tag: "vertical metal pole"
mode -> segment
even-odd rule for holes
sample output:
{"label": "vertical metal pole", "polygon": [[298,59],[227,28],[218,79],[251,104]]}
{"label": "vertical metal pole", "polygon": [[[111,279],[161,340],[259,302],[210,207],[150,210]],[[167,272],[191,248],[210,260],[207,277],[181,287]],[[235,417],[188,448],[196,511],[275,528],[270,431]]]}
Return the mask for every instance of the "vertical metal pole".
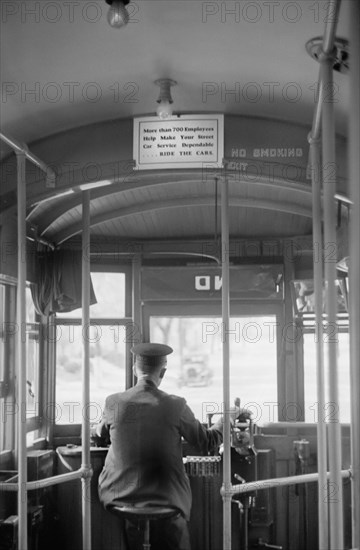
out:
{"label": "vertical metal pole", "polygon": [[[82,389],[82,468],[91,468],[90,455],[90,426],[88,405],[90,401],[90,292],[90,191],[83,191],[82,198],[82,220],[83,224],[82,239],[82,326],[83,348]],[[91,477],[87,476],[81,480],[82,486],[82,522],[83,550],[91,550]]]}
{"label": "vertical metal pole", "polygon": [[[131,346],[142,341],[141,311],[141,300],[140,279],[141,275],[140,271],[141,263],[141,258],[139,254],[136,254],[132,261],[132,316],[134,325],[129,333],[131,334],[130,341]],[[126,390],[134,385],[134,376],[132,368],[126,371]],[[129,360],[129,363],[132,362],[132,356]]]}
{"label": "vertical metal pole", "polygon": [[[323,40],[322,49],[324,54],[328,55],[332,52],[334,45],[334,40],[337,26],[341,0],[330,0],[327,4],[327,13]],[[314,114],[311,135],[313,139],[317,139],[320,135],[321,127],[321,119],[322,105],[326,91],[324,88],[324,84],[321,78],[321,68],[320,66],[318,81],[318,96]]]}
{"label": "vertical metal pole", "polygon": [[322,48],[325,54],[330,54],[333,48],[338,20],[340,8],[341,0],[330,0],[327,5],[327,16],[325,19],[326,22]]}
{"label": "vertical metal pole", "polygon": [[312,181],[312,203],[313,225],[314,271],[315,311],[316,362],[317,374],[317,393],[318,409],[317,432],[317,460],[319,477],[318,488],[318,526],[319,550],[328,550],[328,502],[327,479],[327,441],[326,424],[324,420],[325,400],[324,357],[323,334],[323,243],[321,227],[322,214],[321,203],[321,180],[320,157],[320,141],[309,137]]}
{"label": "vertical metal pole", "polygon": [[349,291],[350,301],[350,353],[351,407],[351,462],[353,474],[351,481],[352,485],[352,548],[360,548],[360,405],[359,401],[360,389],[360,372],[359,368],[360,362],[359,344],[360,322],[360,267],[359,246],[360,224],[360,169],[359,158],[360,136],[360,96],[359,92],[360,86],[360,61],[359,57],[360,41],[360,5],[358,1],[352,1],[350,10],[350,44],[351,60],[350,83],[351,99],[350,97],[351,113],[349,124],[349,169],[350,197],[353,203],[350,214],[350,257],[349,280],[350,287]]}
{"label": "vertical metal pole", "polygon": [[329,504],[330,520],[330,550],[342,550],[344,546],[343,515],[343,493],[341,473],[341,429],[339,415],[338,375],[337,346],[337,336],[338,332],[337,315],[336,265],[337,261],[336,249],[336,217],[335,204],[336,182],[335,127],[333,85],[333,58],[325,57],[321,62],[321,74],[324,87],[327,91],[327,100],[323,102],[322,123],[323,169],[324,201],[324,259],[326,290],[325,288],[327,322],[330,329],[330,333],[327,339],[327,350],[329,381],[329,399],[334,411],[332,418],[328,425],[329,437],[329,464],[330,478],[329,487],[331,496]]}
{"label": "vertical metal pole", "polygon": [[225,491],[223,498],[223,550],[231,550],[231,495],[229,492],[231,485],[230,434],[230,367],[229,324],[230,314],[229,283],[229,202],[228,179],[223,178],[221,188],[221,237],[222,247],[221,251],[222,257],[222,312],[223,334],[222,344],[223,360],[223,398],[224,410],[223,441],[224,448],[223,459],[223,487]]}
{"label": "vertical metal pole", "polygon": [[17,164],[17,213],[18,235],[17,239],[18,243],[18,256],[17,267],[18,271],[17,280],[17,322],[18,326],[17,337],[18,365],[17,374],[18,434],[18,480],[19,485],[18,492],[18,545],[21,550],[28,550],[27,531],[27,463],[26,440],[26,380],[27,376],[26,345],[26,267],[27,267],[26,256],[26,157],[24,153],[20,152],[16,152]]}
{"label": "vertical metal pole", "polygon": [[51,366],[48,373],[46,394],[49,405],[47,408],[46,421],[46,432],[48,440],[52,443],[54,435],[54,428],[56,417],[56,395],[55,388],[56,380],[55,376],[56,360],[55,348],[56,334],[55,315],[50,315],[48,319],[47,332],[48,330],[48,343],[47,345],[48,361]]}

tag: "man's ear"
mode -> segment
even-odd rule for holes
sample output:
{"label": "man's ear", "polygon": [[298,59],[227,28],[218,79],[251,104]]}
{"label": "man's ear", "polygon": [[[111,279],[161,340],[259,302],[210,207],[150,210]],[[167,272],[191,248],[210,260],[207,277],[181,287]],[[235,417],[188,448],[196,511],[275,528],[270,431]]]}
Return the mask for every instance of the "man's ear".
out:
{"label": "man's ear", "polygon": [[164,367],[163,367],[160,372],[159,375],[159,377],[161,380],[164,376],[167,369]]}

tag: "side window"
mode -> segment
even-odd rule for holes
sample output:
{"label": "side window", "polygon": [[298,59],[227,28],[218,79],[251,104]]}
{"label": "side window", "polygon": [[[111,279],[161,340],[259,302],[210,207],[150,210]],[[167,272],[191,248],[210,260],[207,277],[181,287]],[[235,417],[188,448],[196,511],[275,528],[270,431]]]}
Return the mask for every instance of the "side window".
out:
{"label": "side window", "polygon": [[15,431],[15,424],[13,411],[15,406],[14,387],[15,365],[15,348],[16,326],[15,312],[16,308],[16,285],[14,280],[14,283],[0,283],[0,415],[1,419],[0,440],[0,451],[12,448],[14,443]]}
{"label": "side window", "polygon": [[27,372],[26,381],[27,385],[26,414],[27,418],[39,416],[40,397],[41,391],[40,368],[39,341],[40,324],[36,319],[36,314],[31,294],[31,290],[27,286],[26,293],[26,366]]}
{"label": "side window", "polygon": [[[7,350],[7,346],[8,338],[7,334],[6,303],[6,293],[7,289],[5,285],[0,284],[0,361],[0,404],[2,415],[5,414],[5,401],[8,390],[9,368],[10,367],[8,359],[9,352]],[[5,419],[4,417],[1,431],[0,432],[0,452],[6,448]]]}
{"label": "side window", "polygon": [[40,354],[40,334],[41,326],[36,313],[31,293],[31,289],[29,285],[26,289],[26,383],[26,408],[27,430],[27,444],[29,447],[40,434],[41,422],[40,412],[43,407],[42,369],[40,363],[41,359]]}
{"label": "side window", "polygon": [[[13,412],[16,408],[17,397],[16,392],[16,340],[19,335],[19,328],[16,322],[16,281],[12,283],[0,283],[0,377],[0,400],[1,412],[4,416],[0,437],[0,451],[11,447],[15,434],[15,416]],[[40,416],[39,412],[42,405],[41,378],[39,343],[40,324],[37,319],[29,285],[26,289],[26,320],[25,329],[20,336],[24,338],[26,343],[26,397],[27,443],[30,444],[38,435],[40,427]]]}
{"label": "side window", "polygon": [[[339,381],[338,389],[339,395],[339,404],[330,403],[325,396],[325,411],[319,411],[317,395],[316,362],[316,341],[314,332],[304,334],[304,377],[305,411],[305,421],[312,422],[317,422],[320,413],[325,422],[331,422],[333,416],[336,411],[341,423],[350,423],[350,403],[349,399],[350,391],[350,370],[349,347],[349,332],[340,332],[336,335],[338,355],[337,354]],[[326,350],[324,350],[325,376],[325,395],[328,395],[328,376],[326,360]],[[325,334],[324,339],[328,338]]]}
{"label": "side window", "polygon": [[0,324],[1,322],[0,331],[0,398],[4,397],[6,388],[6,384],[5,375],[6,377],[5,368],[5,332],[6,327],[5,308],[5,292],[6,290],[5,285],[0,284]]}
{"label": "side window", "polygon": [[[55,421],[59,424],[81,423],[84,412],[93,424],[100,420],[105,399],[109,394],[125,389],[126,371],[126,332],[125,305],[125,273],[92,272],[91,276],[97,303],[90,307],[90,325],[83,330],[81,324],[81,308],[68,314],[57,314],[56,321],[56,402]],[[83,338],[90,340],[90,401],[89,410],[81,411],[82,371]]]}

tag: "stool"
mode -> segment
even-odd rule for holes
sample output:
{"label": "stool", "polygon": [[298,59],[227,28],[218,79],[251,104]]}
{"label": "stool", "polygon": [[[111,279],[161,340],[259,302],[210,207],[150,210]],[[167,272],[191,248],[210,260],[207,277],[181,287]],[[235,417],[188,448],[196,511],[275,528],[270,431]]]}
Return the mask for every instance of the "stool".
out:
{"label": "stool", "polygon": [[179,509],[163,506],[138,506],[122,503],[115,504],[115,503],[108,507],[109,511],[125,519],[135,520],[144,522],[144,531],[143,550],[150,550],[151,547],[150,542],[150,521],[155,520],[159,520],[177,516],[179,513]]}

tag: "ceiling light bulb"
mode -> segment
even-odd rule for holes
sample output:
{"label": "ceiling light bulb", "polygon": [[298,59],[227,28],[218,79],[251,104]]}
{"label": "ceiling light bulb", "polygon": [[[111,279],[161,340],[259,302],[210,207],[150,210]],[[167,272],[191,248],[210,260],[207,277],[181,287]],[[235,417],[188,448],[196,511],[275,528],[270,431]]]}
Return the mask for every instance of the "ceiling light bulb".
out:
{"label": "ceiling light bulb", "polygon": [[129,15],[126,9],[123,1],[119,0],[113,0],[107,15],[107,19],[110,26],[114,28],[120,28],[124,26],[128,23],[129,19]]}
{"label": "ceiling light bulb", "polygon": [[162,100],[159,104],[157,108],[157,114],[159,118],[164,119],[168,118],[172,116],[172,107],[169,101],[165,100]]}

